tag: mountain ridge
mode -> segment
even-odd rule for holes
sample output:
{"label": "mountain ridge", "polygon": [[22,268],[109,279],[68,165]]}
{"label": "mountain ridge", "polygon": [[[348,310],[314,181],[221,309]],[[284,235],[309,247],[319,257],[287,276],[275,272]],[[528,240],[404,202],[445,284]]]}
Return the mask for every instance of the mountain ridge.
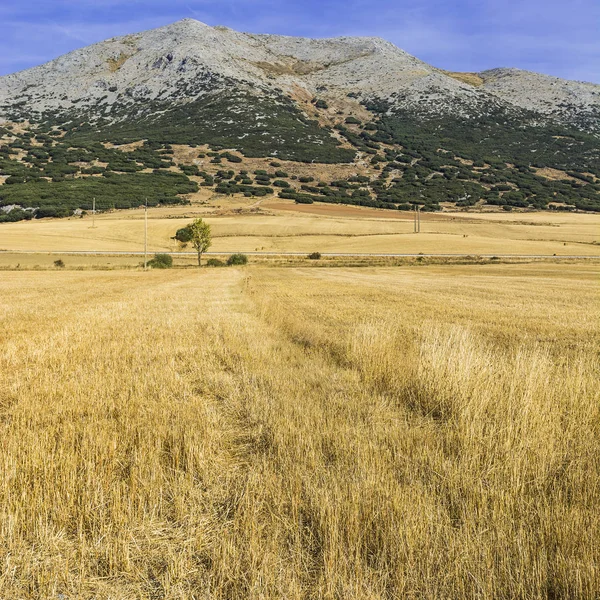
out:
{"label": "mountain ridge", "polygon": [[[118,100],[119,93],[110,89],[120,85],[134,90],[133,94],[151,99],[172,95],[178,82],[194,76],[202,69],[259,87],[278,87],[287,92],[297,85],[314,94],[324,86],[331,95],[355,92],[390,100],[399,89],[405,91],[403,106],[427,103],[422,96],[427,95],[436,111],[456,112],[462,103],[475,110],[484,110],[484,104],[499,101],[511,107],[536,111],[571,125],[598,131],[597,116],[600,112],[600,85],[566,80],[512,68],[496,68],[473,74],[483,81],[478,88],[452,77],[379,37],[342,37],[315,39],[267,34],[248,34],[221,27],[212,27],[193,19],[183,19],[172,24],[139,33],[116,37],[71,52],[43,65],[0,78],[0,116],[10,108],[10,97],[14,97],[12,104],[27,102],[30,112],[39,113],[48,110],[68,110],[74,102],[88,104],[102,98],[109,105]],[[581,115],[587,116],[592,125],[581,126]],[[51,78],[55,80],[53,85],[45,82]],[[159,78],[155,72],[162,69]],[[561,108],[567,102],[570,108]]]}

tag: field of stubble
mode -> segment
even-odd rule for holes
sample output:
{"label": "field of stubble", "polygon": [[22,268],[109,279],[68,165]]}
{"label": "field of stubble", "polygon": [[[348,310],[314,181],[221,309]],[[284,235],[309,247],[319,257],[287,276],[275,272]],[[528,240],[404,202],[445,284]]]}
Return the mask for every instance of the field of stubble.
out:
{"label": "field of stubble", "polygon": [[265,268],[137,272],[3,272],[0,278],[0,591],[1,599],[239,599],[596,598],[600,596],[600,435],[598,266],[540,264],[347,269]]}

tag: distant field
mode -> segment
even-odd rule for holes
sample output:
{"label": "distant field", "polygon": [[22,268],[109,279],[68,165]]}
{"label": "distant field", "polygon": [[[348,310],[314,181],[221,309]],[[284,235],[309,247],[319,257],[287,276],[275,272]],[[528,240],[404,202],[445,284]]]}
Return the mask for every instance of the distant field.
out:
{"label": "distant field", "polygon": [[[185,599],[424,598],[598,598],[600,594],[600,391],[598,387],[600,330],[597,266],[532,264],[339,269],[245,267],[203,270],[86,272],[2,272],[0,285],[0,599],[51,598]],[[96,241],[108,238],[108,216],[100,222]],[[155,235],[168,230],[162,220],[152,228]],[[218,227],[242,227],[232,218]],[[80,223],[57,221],[47,226],[63,227]],[[301,216],[299,230],[312,222]]]}
{"label": "distant field", "polygon": [[[325,205],[311,205],[307,208],[293,203],[244,202],[238,199],[215,201],[211,204],[186,207],[151,209],[149,215],[149,246],[151,251],[177,251],[179,246],[171,239],[179,227],[183,227],[192,217],[205,216],[213,230],[213,252],[257,251],[282,252],[352,252],[497,254],[600,255],[600,216],[587,214],[541,213],[464,213],[422,214],[420,234],[414,235],[411,214],[366,208]],[[92,217],[22,222],[0,225],[0,250],[74,251],[139,251],[143,249],[143,211],[133,210],[100,215],[96,220],[96,228],[91,228]]]}

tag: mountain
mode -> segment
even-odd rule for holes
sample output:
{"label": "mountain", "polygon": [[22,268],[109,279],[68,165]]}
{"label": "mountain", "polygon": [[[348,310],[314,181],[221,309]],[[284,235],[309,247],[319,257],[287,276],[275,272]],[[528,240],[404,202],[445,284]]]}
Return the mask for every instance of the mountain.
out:
{"label": "mountain", "polygon": [[[547,168],[564,173],[564,181],[576,181],[584,191],[579,207],[595,205],[595,193],[600,172],[600,85],[570,81],[514,69],[495,69],[478,73],[453,73],[432,67],[380,38],[354,38],[312,39],[240,33],[223,27],[212,27],[187,18],[164,28],[111,39],[70,53],[41,66],[0,78],[0,122],[27,123],[40,135],[59,135],[69,147],[103,143],[122,144],[146,140],[146,144],[210,145],[214,150],[236,151],[247,157],[268,157],[310,163],[386,163],[382,171],[405,181],[387,182],[385,189],[398,188],[391,196],[370,185],[369,198],[400,198],[402,188],[409,203],[418,201],[425,185],[436,187],[435,203],[440,203],[442,183],[430,181],[441,175],[451,183],[449,197],[467,199],[490,191],[494,184],[508,184],[509,190],[497,190],[499,199],[517,190],[539,200],[539,208],[557,197],[569,199],[570,190],[539,191],[546,178],[537,172]],[[533,192],[528,194],[521,177],[501,172],[517,168],[533,173]],[[480,185],[471,189],[454,185],[457,179]],[[4,172],[19,177],[12,167]]]}
{"label": "mountain", "polygon": [[171,25],[139,34],[116,38],[75,51],[39,67],[0,78],[0,105],[5,115],[17,106],[33,114],[48,112],[65,113],[76,108],[94,110],[97,117],[115,112],[115,120],[123,115],[113,107],[121,103],[138,110],[135,103],[148,102],[185,104],[202,99],[206,94],[231,90],[232,85],[259,95],[277,95],[282,90],[289,94],[320,94],[341,99],[349,93],[384,99],[402,107],[463,116],[501,106],[531,110],[585,130],[600,131],[600,85],[569,81],[514,69],[496,69],[466,76],[444,72],[421,61],[380,38],[356,38],[312,39],[239,33],[223,27],[213,28],[192,19],[186,19]]}

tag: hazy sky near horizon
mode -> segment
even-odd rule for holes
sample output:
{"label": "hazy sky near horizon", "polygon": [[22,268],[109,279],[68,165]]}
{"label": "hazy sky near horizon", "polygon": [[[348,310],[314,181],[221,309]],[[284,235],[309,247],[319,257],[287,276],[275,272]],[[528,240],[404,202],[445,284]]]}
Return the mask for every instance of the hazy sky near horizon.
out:
{"label": "hazy sky near horizon", "polygon": [[211,25],[224,25],[240,31],[314,37],[329,37],[347,35],[383,37],[410,53],[437,67],[458,71],[478,71],[496,67],[515,67],[567,78],[600,83],[600,0],[454,0],[423,0],[419,2],[400,0],[44,0],[0,0],[0,21],[3,25],[0,40],[0,76],[43,63],[72,50],[112,37],[165,25],[186,17],[194,18]]}

